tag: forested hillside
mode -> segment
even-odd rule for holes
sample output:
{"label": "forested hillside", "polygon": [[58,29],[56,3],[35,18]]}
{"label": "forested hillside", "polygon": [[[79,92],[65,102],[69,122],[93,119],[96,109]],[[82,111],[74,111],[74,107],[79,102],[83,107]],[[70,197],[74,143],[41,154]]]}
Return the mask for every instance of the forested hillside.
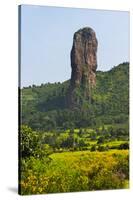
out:
{"label": "forested hillside", "polygon": [[86,102],[80,93],[76,95],[79,97],[77,106],[70,110],[67,106],[67,102],[66,98],[70,82],[69,80],[62,83],[58,82],[53,84],[49,83],[38,86],[34,85],[21,89],[21,104],[22,108],[21,124],[25,124],[29,126],[35,130],[53,130],[58,129],[77,128],[86,127],[99,126],[104,123],[105,124],[125,123],[128,122],[128,117],[129,107],[128,109],[129,101],[129,93],[128,89],[129,85],[129,63],[126,62],[114,67],[110,70],[105,72],[99,71],[96,72],[96,86],[91,92],[91,100]]}

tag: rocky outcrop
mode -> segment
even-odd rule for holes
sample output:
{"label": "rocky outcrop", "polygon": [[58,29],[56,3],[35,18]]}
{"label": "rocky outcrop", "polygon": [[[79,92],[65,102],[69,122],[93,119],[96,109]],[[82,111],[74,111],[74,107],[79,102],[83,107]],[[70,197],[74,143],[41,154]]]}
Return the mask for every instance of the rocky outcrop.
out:
{"label": "rocky outcrop", "polygon": [[87,100],[91,97],[91,92],[92,88],[96,85],[96,74],[95,74],[97,67],[97,48],[98,44],[95,33],[91,28],[87,27],[86,27],[75,32],[73,39],[73,44],[71,52],[71,66],[72,70],[70,83],[69,94],[69,105],[73,105],[74,104],[79,103],[80,99],[79,96],[83,96],[82,97]]}

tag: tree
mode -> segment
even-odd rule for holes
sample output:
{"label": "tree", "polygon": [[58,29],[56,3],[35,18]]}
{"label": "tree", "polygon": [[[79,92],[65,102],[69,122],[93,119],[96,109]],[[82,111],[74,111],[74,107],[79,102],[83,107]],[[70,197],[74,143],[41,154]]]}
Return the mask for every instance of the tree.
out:
{"label": "tree", "polygon": [[32,130],[31,128],[25,125],[22,125],[20,128],[20,156],[25,157],[34,156],[35,153],[38,148],[39,142],[39,134],[38,136],[37,132],[33,131]]}
{"label": "tree", "polygon": [[31,156],[39,158],[47,157],[48,155],[52,153],[53,150],[52,149],[49,144],[43,144],[42,140],[42,136],[39,132],[33,131],[30,127],[23,125],[22,125],[20,129],[20,155],[22,158],[26,158]]}
{"label": "tree", "polygon": [[93,152],[94,151],[96,151],[96,145],[92,145],[91,149],[89,150]]}
{"label": "tree", "polygon": [[99,137],[97,143],[97,144],[101,144],[104,143],[104,137]]}
{"label": "tree", "polygon": [[78,134],[80,136],[82,136],[83,135],[85,131],[81,128],[80,127]]}
{"label": "tree", "polygon": [[86,145],[83,139],[80,139],[79,142],[78,146],[81,147],[81,148],[86,146]]}
{"label": "tree", "polygon": [[97,149],[97,150],[101,152],[106,150],[107,149],[103,146],[99,145]]}
{"label": "tree", "polygon": [[126,143],[120,144],[119,149],[129,149],[129,143],[127,141]]}

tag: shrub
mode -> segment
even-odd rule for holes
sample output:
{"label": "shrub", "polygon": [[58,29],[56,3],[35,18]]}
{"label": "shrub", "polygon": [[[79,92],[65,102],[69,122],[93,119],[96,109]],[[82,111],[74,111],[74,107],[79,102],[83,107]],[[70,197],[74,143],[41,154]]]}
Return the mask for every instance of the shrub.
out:
{"label": "shrub", "polygon": [[97,144],[101,144],[104,143],[104,137],[99,137],[97,143]]}
{"label": "shrub", "polygon": [[97,149],[98,151],[102,151],[101,152],[106,150],[107,149],[103,146],[99,145]]}
{"label": "shrub", "polygon": [[90,150],[91,152],[96,151],[96,145],[93,145]]}
{"label": "shrub", "polygon": [[119,145],[119,149],[129,149],[129,143],[127,142]]}
{"label": "shrub", "polygon": [[129,177],[129,164],[128,151],[124,150],[119,151],[115,150],[116,151],[102,152],[73,152],[55,153],[49,157],[45,157],[41,160],[36,158],[31,157],[23,160],[22,164],[21,181],[20,183],[21,187],[21,194],[39,194],[48,193],[65,192],[84,191],[97,190],[114,189],[125,188],[125,180],[127,181]]}

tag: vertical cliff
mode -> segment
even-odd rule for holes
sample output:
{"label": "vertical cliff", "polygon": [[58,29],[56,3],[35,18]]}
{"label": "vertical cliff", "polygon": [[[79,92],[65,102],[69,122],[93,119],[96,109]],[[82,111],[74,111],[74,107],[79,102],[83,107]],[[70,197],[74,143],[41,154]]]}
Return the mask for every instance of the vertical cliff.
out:
{"label": "vertical cliff", "polygon": [[70,84],[68,99],[69,108],[70,107],[71,107],[78,104],[81,104],[82,99],[89,101],[91,98],[91,92],[93,87],[95,87],[96,83],[96,78],[97,60],[97,49],[98,43],[97,41],[95,32],[90,28],[88,27],[84,27],[86,28],[81,29],[76,32],[75,33],[73,39],[73,44],[71,52],[71,66],[72,70]]}

